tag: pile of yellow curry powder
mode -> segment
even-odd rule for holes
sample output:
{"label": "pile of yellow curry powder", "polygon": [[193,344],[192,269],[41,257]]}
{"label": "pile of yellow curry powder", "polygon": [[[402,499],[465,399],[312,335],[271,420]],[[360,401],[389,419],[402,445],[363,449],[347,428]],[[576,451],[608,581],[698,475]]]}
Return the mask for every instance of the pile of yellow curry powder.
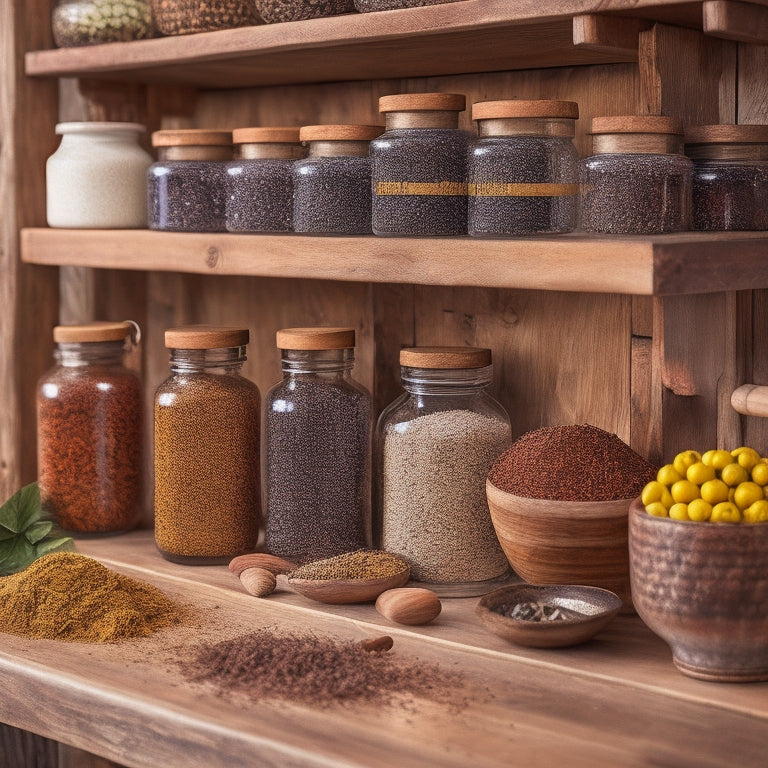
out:
{"label": "pile of yellow curry powder", "polygon": [[0,578],[0,631],[25,637],[89,643],[109,643],[149,635],[160,629],[178,624],[184,619],[185,610],[154,586],[111,571],[94,559],[74,552],[59,552],[43,556],[19,573]]}

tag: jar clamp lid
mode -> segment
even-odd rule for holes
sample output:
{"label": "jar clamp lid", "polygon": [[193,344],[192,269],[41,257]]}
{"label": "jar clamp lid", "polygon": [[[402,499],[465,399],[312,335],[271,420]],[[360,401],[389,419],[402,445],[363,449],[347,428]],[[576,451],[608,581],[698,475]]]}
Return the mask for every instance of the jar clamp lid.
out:
{"label": "jar clamp lid", "polygon": [[400,365],[406,367],[432,369],[470,369],[487,367],[492,361],[491,349],[475,347],[415,347],[402,349],[400,353]]}
{"label": "jar clamp lid", "polygon": [[685,150],[687,155],[694,160],[719,159],[768,160],[768,125],[736,124],[727,125],[709,125],[691,126],[685,130]]}
{"label": "jar clamp lid", "polygon": [[166,329],[165,334],[165,347],[175,349],[214,349],[240,347],[246,345],[249,341],[249,329],[240,327],[228,327],[204,325],[190,325]]}
{"label": "jar clamp lid", "polygon": [[683,127],[680,121],[671,117],[656,115],[643,115],[639,116],[610,116],[596,117],[592,119],[590,132],[593,137],[593,149],[595,154],[610,153],[669,154],[680,154],[682,150]]}
{"label": "jar clamp lid", "polygon": [[347,349],[355,347],[355,329],[346,327],[306,327],[302,328],[290,328],[277,331],[276,336],[276,344],[279,349],[300,350],[318,350]]}
{"label": "jar clamp lid", "polygon": [[89,323],[57,326],[53,328],[53,339],[55,343],[103,342],[108,341],[121,341],[130,336],[134,344],[138,344],[141,336],[138,324],[134,321],[98,321]]}

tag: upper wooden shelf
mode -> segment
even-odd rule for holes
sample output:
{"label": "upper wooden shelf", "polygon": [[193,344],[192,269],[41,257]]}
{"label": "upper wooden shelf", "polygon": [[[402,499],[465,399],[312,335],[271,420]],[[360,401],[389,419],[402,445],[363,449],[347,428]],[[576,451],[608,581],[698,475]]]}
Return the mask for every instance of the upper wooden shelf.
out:
{"label": "upper wooden shelf", "polygon": [[34,264],[226,275],[303,278],[346,281],[513,288],[664,296],[768,288],[768,236],[764,233],[687,233],[649,237],[591,237],[580,234],[553,237],[485,240],[466,237],[444,238],[312,237],[297,235],[248,235],[217,233],[170,233],[145,230],[85,230],[34,228],[21,230],[22,261]]}
{"label": "upper wooden shelf", "polygon": [[26,54],[26,73],[31,76],[83,77],[196,86],[206,88],[235,88],[261,85],[413,77],[637,60],[637,34],[642,25],[657,21],[702,29],[714,35],[758,42],[768,40],[768,0],[753,0],[759,4],[735,2],[673,2],[663,0],[463,0],[439,5],[393,11],[342,16],[132,42],[30,52]]}

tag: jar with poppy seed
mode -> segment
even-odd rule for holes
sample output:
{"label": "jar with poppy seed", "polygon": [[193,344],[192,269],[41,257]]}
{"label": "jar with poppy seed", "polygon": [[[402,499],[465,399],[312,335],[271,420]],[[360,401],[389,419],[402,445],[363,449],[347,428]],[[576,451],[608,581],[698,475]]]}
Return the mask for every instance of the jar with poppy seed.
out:
{"label": "jar with poppy seed", "polygon": [[265,398],[264,451],[265,509],[265,546],[269,552],[297,561],[320,559],[365,548],[370,543],[370,483],[372,410],[370,393],[350,375],[354,364],[355,332],[351,327],[285,328],[277,332],[276,342],[281,351],[283,379],[271,388]]}
{"label": "jar with poppy seed", "polygon": [[162,556],[171,561],[191,565],[229,562],[233,557],[252,551],[257,541],[260,523],[260,394],[256,385],[241,375],[250,334],[246,327],[183,326],[165,330],[165,344],[171,351],[171,375],[156,389],[154,401],[154,484],[155,542]]}
{"label": "jar with poppy seed", "polygon": [[292,230],[293,188],[293,165],[296,160],[304,157],[305,151],[299,141],[299,127],[254,127],[233,130],[233,138],[237,159],[227,164],[226,197],[226,225],[229,232],[287,232]]}
{"label": "jar with poppy seed", "polygon": [[497,237],[571,232],[576,227],[577,219],[579,157],[573,141],[579,105],[574,102],[547,100],[505,100],[478,102],[473,105],[472,116],[477,123],[479,138],[472,143],[468,163],[468,230],[470,235],[477,237]]}
{"label": "jar with poppy seed", "polygon": [[583,160],[580,167],[580,188],[581,226],[584,231],[611,234],[657,234],[689,230],[692,222],[692,183],[693,163],[683,153],[683,128],[678,120],[663,115],[597,117],[592,119],[593,155]]}
{"label": "jar with poppy seed", "polygon": [[449,93],[413,93],[382,96],[379,100],[379,110],[386,115],[386,131],[371,142],[372,184],[372,228],[375,235],[458,235],[467,233],[467,195],[466,158],[470,134],[458,128],[459,113],[465,109],[466,101],[464,95]]}
{"label": "jar with poppy seed", "polygon": [[61,528],[75,534],[111,534],[132,530],[138,522],[142,489],[143,396],[140,378],[125,363],[126,354],[139,340],[138,326],[131,322],[101,322],[56,327],[53,331],[55,365],[40,378],[37,387],[37,440],[38,480],[43,507],[51,514]]}
{"label": "jar with poppy seed", "polygon": [[381,412],[375,432],[375,498],[377,546],[408,561],[413,580],[430,583],[443,596],[482,594],[508,575],[508,564],[495,533],[486,499],[485,478],[495,458],[511,445],[511,426],[506,410],[488,391],[492,381],[492,357],[490,349],[470,347],[415,347],[400,351],[401,381],[405,392]]}
{"label": "jar with poppy seed", "polygon": [[150,229],[181,232],[226,232],[226,194],[227,162],[233,160],[232,135],[231,131],[199,129],[156,130],[152,136],[153,146],[158,148],[158,161],[150,166],[147,175],[148,217]]}
{"label": "jar with poppy seed", "polygon": [[692,192],[693,202],[693,229],[709,231],[733,231],[750,230],[763,231],[768,229],[768,125],[713,125],[691,126],[685,132],[685,152],[694,163]]}
{"label": "jar with poppy seed", "polygon": [[371,165],[369,155],[369,142],[381,133],[381,126],[359,125],[318,125],[301,127],[300,140],[308,146],[308,157],[295,162],[293,170],[294,195],[293,222],[295,232],[309,234],[371,234]]}

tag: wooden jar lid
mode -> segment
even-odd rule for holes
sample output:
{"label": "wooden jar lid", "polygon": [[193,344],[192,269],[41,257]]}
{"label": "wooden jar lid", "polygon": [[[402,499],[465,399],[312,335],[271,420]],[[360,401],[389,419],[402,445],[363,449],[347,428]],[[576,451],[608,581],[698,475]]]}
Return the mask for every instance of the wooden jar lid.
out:
{"label": "wooden jar lid", "polygon": [[316,141],[370,141],[380,135],[384,130],[383,126],[369,125],[331,124],[327,125],[314,125],[300,127],[300,138],[301,142]]}
{"label": "wooden jar lid", "polygon": [[53,330],[53,340],[57,343],[86,342],[120,341],[132,335],[134,331],[134,326],[132,322],[127,321],[113,322],[105,321],[79,324],[56,326]]}
{"label": "wooden jar lid", "polygon": [[466,109],[466,98],[463,94],[447,93],[412,93],[410,94],[399,94],[380,97],[379,102],[379,111],[383,113],[402,111],[452,111],[459,112]]}
{"label": "wooden jar lid", "polygon": [[276,334],[276,346],[281,349],[298,350],[325,350],[355,348],[355,329],[347,327],[304,327],[302,328],[291,328],[278,330]]}
{"label": "wooden jar lid", "polygon": [[483,101],[474,103],[472,107],[472,120],[478,120],[500,118],[562,118],[577,119],[579,115],[578,103],[569,101],[553,100],[497,100],[495,101]]}
{"label": "wooden jar lid", "polygon": [[190,325],[166,329],[165,334],[165,347],[179,349],[213,349],[245,346],[249,341],[249,329],[240,327],[227,327],[203,325]]}
{"label": "wooden jar lid", "polygon": [[191,146],[228,146],[232,144],[232,132],[223,130],[193,129],[156,130],[152,135],[152,144],[156,147]]}
{"label": "wooden jar lid", "polygon": [[300,143],[300,127],[248,127],[233,130],[232,135],[233,144],[256,143]]}
{"label": "wooden jar lid", "polygon": [[468,369],[485,367],[491,364],[492,360],[491,350],[487,348],[467,347],[417,347],[401,349],[400,354],[400,366],[433,369]]}
{"label": "wooden jar lid", "polygon": [[768,125],[735,124],[721,125],[709,125],[691,126],[685,130],[685,144],[727,144],[734,143],[747,144],[768,143]]}
{"label": "wooden jar lid", "polygon": [[665,116],[650,115],[642,116],[606,116],[592,118],[590,134],[620,134],[639,133],[670,134],[683,135],[682,123],[677,119]]}

